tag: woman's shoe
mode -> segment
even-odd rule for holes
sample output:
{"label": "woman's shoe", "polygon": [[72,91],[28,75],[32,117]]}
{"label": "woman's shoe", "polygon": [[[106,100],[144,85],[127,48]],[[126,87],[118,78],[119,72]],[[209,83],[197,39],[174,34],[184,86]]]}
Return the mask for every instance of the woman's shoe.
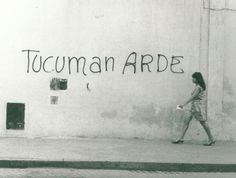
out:
{"label": "woman's shoe", "polygon": [[182,139],[178,139],[180,140],[172,141],[173,144],[181,144],[185,141]]}
{"label": "woman's shoe", "polygon": [[204,146],[210,146],[215,145],[215,142],[217,141],[213,140],[212,141],[208,141],[210,142],[204,144]]}

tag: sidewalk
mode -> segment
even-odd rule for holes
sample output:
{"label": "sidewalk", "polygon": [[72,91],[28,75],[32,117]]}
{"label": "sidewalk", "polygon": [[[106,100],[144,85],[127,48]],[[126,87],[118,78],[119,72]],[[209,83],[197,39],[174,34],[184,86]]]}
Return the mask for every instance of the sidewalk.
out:
{"label": "sidewalk", "polygon": [[7,138],[0,138],[0,167],[22,168],[31,167],[52,167],[69,168],[92,169],[122,169],[126,170],[175,171],[208,172],[236,172],[236,142],[217,141],[215,146],[208,147],[202,145],[204,142],[196,141],[186,141],[184,144],[176,145],[167,140],[153,140],[131,139],[103,139],[99,138],[95,139],[84,138],[70,139],[47,139]]}

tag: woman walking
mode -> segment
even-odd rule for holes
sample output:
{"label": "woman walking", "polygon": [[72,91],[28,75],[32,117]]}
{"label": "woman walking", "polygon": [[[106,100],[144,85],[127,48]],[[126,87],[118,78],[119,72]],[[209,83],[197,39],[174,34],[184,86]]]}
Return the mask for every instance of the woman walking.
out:
{"label": "woman walking", "polygon": [[199,72],[195,72],[192,76],[192,81],[195,85],[195,88],[191,95],[191,96],[184,104],[177,106],[182,109],[183,109],[183,107],[190,103],[191,103],[190,117],[185,119],[184,123],[180,137],[180,138],[172,142],[172,143],[177,144],[183,143],[185,134],[189,126],[189,124],[193,117],[200,122],[207,134],[209,141],[205,144],[203,145],[208,146],[210,146],[215,144],[215,141],[212,135],[209,127],[207,122],[206,111],[206,86],[203,78],[201,73]]}

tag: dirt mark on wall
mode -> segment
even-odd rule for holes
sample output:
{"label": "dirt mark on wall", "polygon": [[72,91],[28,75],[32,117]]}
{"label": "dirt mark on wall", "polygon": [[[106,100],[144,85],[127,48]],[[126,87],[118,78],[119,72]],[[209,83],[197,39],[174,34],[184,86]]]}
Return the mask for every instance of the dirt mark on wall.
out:
{"label": "dirt mark on wall", "polygon": [[156,107],[154,104],[148,104],[150,105],[142,106],[133,106],[132,115],[130,118],[130,121],[142,124],[145,124],[149,126],[153,125],[157,125],[160,127],[170,127],[173,125],[172,122],[173,115],[174,113],[173,108]]}
{"label": "dirt mark on wall", "polygon": [[116,117],[117,115],[117,111],[115,110],[111,111],[106,111],[101,113],[101,117],[104,118],[112,119]]}

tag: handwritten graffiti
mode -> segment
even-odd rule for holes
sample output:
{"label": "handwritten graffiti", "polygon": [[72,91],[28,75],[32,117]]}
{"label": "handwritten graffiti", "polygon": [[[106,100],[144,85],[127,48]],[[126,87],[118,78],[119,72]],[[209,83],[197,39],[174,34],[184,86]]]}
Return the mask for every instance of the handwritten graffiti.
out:
{"label": "handwritten graffiti", "polygon": [[[173,73],[184,73],[184,70],[181,68],[180,67],[177,71],[174,67],[176,65],[180,64],[180,59],[183,59],[183,56],[172,56],[171,60],[170,65],[169,64],[169,62],[166,56],[162,54],[158,54],[157,56],[156,67],[156,72],[163,72],[167,70],[168,66],[169,66],[170,70]],[[136,52],[132,52],[127,58],[126,62],[123,68],[122,74],[125,74],[125,69],[130,66],[134,67],[133,68],[133,73],[136,73],[137,63],[137,54]],[[149,54],[144,54],[146,55],[141,55],[141,62],[140,64],[141,72],[144,72],[144,67],[146,67],[147,71],[150,72],[151,72],[150,66],[153,61],[154,61],[154,57],[153,56]],[[134,60],[131,62],[132,58]]]}
{"label": "handwritten graffiti", "polygon": [[[96,56],[92,57],[92,62],[89,64],[86,63],[88,63],[87,59],[83,56],[78,57],[74,56],[51,56],[43,57],[38,50],[22,50],[22,52],[26,52],[28,61],[27,64],[27,73],[33,72],[37,73],[41,72],[50,73],[56,72],[54,73],[60,73],[64,71],[65,69],[70,75],[74,71],[75,71],[80,74],[80,69],[82,69],[82,73],[85,77],[87,74],[86,69],[87,65],[89,65],[89,69],[90,73],[101,73],[102,71],[102,63],[101,58]],[[111,71],[114,71],[115,61],[116,60],[112,57],[105,57],[104,62],[105,65],[104,70],[107,71],[109,70],[109,66],[111,67]],[[52,60],[54,64],[50,69],[47,65],[48,64],[50,60]],[[76,70],[73,69],[76,68]]]}
{"label": "handwritten graffiti", "polygon": [[[93,73],[93,74],[105,72],[115,72],[115,58],[111,56],[108,57],[106,56],[102,58],[97,56],[92,57],[89,61],[85,56],[45,56],[41,55],[40,50],[32,50],[28,49],[26,50],[22,50],[23,53],[26,53],[27,63],[27,73],[37,73],[41,72],[48,73],[57,73],[66,72],[69,74],[76,73],[80,73],[84,76],[87,76],[88,73]],[[163,72],[169,70],[171,73],[180,74],[184,73],[184,70],[179,66],[184,58],[183,56],[172,56],[168,58],[163,54],[158,54],[154,55],[148,54],[142,54],[140,55],[136,52],[132,52],[127,56],[126,60],[123,65],[122,70],[123,75],[132,70],[132,73],[136,74],[137,71],[144,72],[154,72],[158,73]]]}

